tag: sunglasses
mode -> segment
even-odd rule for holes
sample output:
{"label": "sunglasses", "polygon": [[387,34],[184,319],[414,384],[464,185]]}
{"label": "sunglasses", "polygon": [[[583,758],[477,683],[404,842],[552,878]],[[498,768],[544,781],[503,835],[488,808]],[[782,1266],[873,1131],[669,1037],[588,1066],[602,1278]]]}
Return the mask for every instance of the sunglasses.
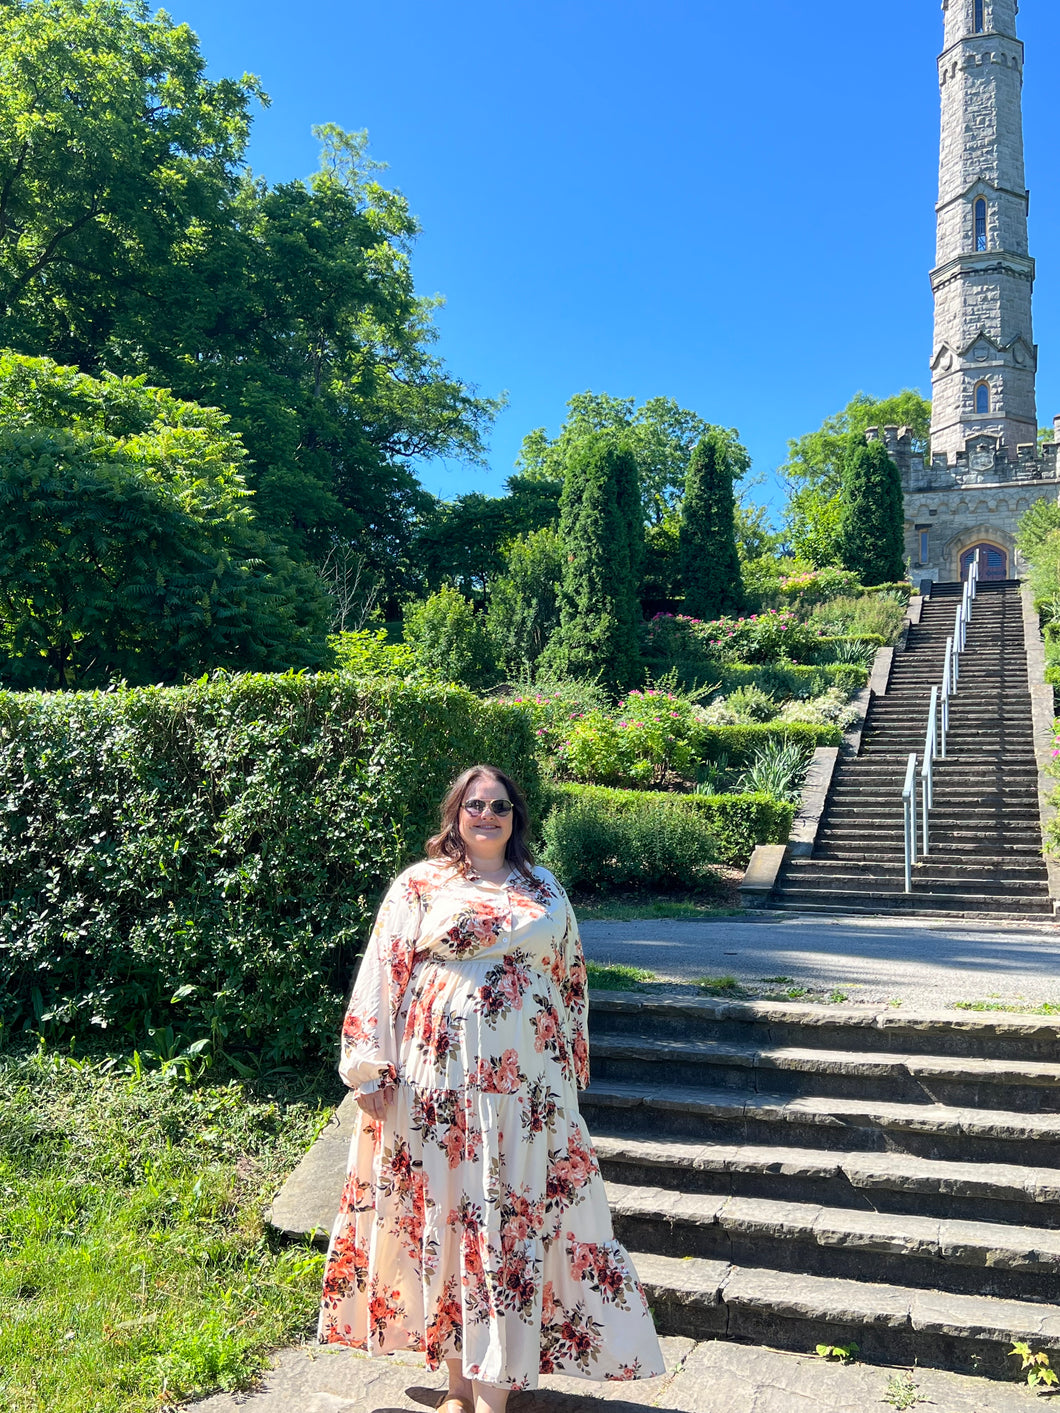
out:
{"label": "sunglasses", "polygon": [[503,798],[492,800],[472,799],[463,802],[462,809],[472,816],[480,816],[488,810],[496,817],[503,818],[510,814],[514,807],[510,800]]}

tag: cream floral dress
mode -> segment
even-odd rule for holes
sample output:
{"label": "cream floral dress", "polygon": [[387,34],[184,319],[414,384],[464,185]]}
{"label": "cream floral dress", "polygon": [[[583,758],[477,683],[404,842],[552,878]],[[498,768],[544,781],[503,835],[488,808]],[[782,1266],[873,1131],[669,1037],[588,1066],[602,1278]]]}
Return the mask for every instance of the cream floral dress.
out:
{"label": "cream floral dress", "polygon": [[396,1081],[395,1095],[380,1123],[361,1113],[325,1269],[318,1339],[383,1353],[409,1348],[425,1351],[429,1368],[461,1356],[465,1376],[512,1389],[535,1388],[542,1371],[615,1381],[656,1376],[664,1371],[661,1351],[635,1270],[614,1235],[598,1162],[578,1109],[577,1089],[588,1084],[585,970],[576,924],[565,893],[547,869],[492,885],[472,871],[462,876],[450,862],[417,863],[397,878],[381,906],[345,1018],[339,1072],[346,1085],[371,1090],[387,1075]]}

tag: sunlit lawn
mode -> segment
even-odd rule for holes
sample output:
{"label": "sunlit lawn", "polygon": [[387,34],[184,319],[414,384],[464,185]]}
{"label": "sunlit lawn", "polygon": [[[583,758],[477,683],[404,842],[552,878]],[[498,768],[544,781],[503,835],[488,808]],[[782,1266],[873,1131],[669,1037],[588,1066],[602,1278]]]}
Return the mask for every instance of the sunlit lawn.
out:
{"label": "sunlit lawn", "polygon": [[207,1076],[198,1082],[135,1071],[115,1060],[76,1064],[60,1057],[8,1051],[0,1056],[0,1405],[4,1413],[104,1413],[159,1409],[196,1394],[243,1385],[266,1364],[267,1350],[313,1330],[322,1257],[307,1246],[281,1247],[266,1232],[262,1214],[284,1177],[311,1142],[337,1097],[333,1073],[276,1076],[253,1082]]}

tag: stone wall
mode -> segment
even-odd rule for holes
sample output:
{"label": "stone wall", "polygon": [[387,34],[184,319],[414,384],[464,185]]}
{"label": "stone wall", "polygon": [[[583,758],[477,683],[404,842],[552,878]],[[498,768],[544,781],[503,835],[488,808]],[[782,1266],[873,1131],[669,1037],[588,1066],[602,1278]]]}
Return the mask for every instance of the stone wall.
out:
{"label": "stone wall", "polygon": [[[1008,556],[1008,577],[1022,577],[1025,567],[1016,549],[1015,539],[1020,518],[1038,499],[1060,500],[1060,443],[1023,447],[1018,458],[1010,459],[999,442],[984,437],[978,445],[974,439],[954,460],[937,454],[928,460],[912,451],[912,437],[909,428],[868,428],[867,440],[883,440],[900,471],[905,505],[906,554],[913,580],[955,581],[960,578],[960,556],[975,545],[994,545]],[[926,557],[921,555],[921,534],[927,533]]]}

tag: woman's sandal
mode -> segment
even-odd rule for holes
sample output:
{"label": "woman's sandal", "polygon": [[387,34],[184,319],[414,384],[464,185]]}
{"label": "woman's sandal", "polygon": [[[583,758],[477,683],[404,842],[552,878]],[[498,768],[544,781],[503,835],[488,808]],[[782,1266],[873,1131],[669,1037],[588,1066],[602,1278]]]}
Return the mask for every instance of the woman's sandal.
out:
{"label": "woman's sandal", "polygon": [[444,1399],[437,1409],[437,1413],[474,1413],[473,1403],[470,1399],[454,1396],[449,1396]]}

